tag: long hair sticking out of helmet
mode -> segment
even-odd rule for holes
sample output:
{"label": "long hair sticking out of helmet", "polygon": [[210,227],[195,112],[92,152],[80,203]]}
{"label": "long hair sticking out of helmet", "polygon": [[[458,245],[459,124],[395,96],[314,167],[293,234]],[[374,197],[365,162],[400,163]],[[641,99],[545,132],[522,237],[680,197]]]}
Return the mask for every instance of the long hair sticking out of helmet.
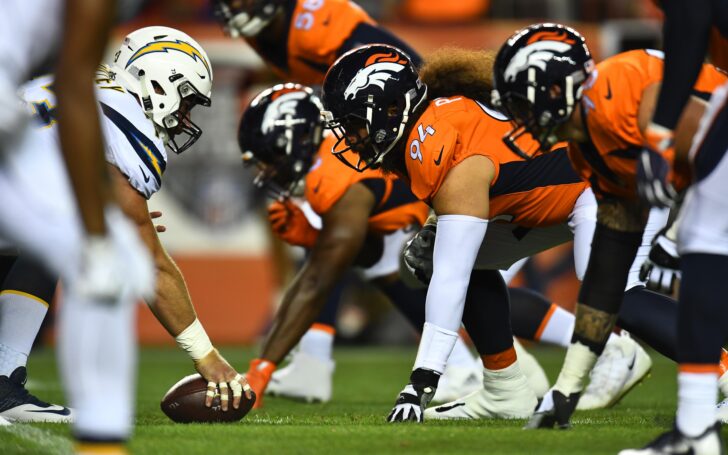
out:
{"label": "long hair sticking out of helmet", "polygon": [[437,50],[427,57],[420,71],[420,78],[428,87],[430,99],[460,95],[490,105],[491,93],[493,86],[493,63],[495,59],[495,52],[488,50],[469,50],[456,47],[448,47]]}

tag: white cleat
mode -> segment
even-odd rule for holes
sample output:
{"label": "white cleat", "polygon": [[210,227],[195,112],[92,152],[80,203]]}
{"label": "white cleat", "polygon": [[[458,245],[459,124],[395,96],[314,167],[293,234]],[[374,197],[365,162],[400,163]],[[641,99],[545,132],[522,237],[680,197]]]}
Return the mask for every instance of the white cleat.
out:
{"label": "white cleat", "polygon": [[425,410],[425,419],[470,419],[499,418],[503,419],[526,418],[531,415],[537,403],[537,399],[530,387],[526,378],[522,372],[518,361],[512,365],[502,370],[483,370],[483,387],[460,399],[439,406],[431,407]]}
{"label": "white cleat", "polygon": [[514,347],[516,351],[518,360],[521,370],[526,377],[530,387],[536,395],[537,398],[542,398],[549,389],[549,382],[545,372],[535,357],[531,354],[514,338]]}
{"label": "white cleat", "polygon": [[12,424],[9,421],[2,417],[0,417],[0,426],[8,426]]}
{"label": "white cleat", "polygon": [[433,402],[438,403],[442,403],[455,400],[482,388],[482,366],[478,368],[471,368],[456,366],[447,366],[444,374],[440,377]]}
{"label": "white cleat", "polygon": [[606,346],[604,351],[597,361],[590,375],[590,383],[583,393],[577,405],[576,410],[586,410],[608,408],[616,404],[633,388],[647,377],[652,365],[652,360],[642,347],[627,334],[624,330],[619,337],[612,337]]}
{"label": "white cleat", "polygon": [[331,400],[332,392],[333,373],[335,368],[335,362],[329,359],[325,361],[304,352],[299,351],[294,354],[292,359],[287,367],[273,373],[265,393],[272,395],[309,402],[327,402]]}
{"label": "white cleat", "polygon": [[717,418],[720,422],[725,423],[723,424],[728,423],[728,399],[726,399],[722,401],[717,405]]}

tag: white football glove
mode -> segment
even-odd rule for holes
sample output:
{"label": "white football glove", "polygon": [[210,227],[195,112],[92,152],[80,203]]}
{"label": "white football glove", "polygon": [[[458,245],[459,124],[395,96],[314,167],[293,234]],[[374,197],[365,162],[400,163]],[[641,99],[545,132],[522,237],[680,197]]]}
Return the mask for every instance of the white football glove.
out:
{"label": "white football glove", "polygon": [[640,271],[640,280],[645,282],[648,289],[665,294],[671,294],[674,292],[676,283],[680,280],[681,276],[680,267],[680,258],[677,252],[676,240],[673,237],[675,230],[666,227],[657,233],[652,242],[652,247],[648,257],[642,265]]}
{"label": "white football glove", "polygon": [[73,285],[77,293],[94,300],[116,301],[121,294],[128,294],[138,298],[148,299],[154,296],[156,281],[156,270],[149,251],[140,239],[136,228],[117,207],[109,207],[104,211],[108,231],[106,236],[88,236],[82,246],[80,270]]}
{"label": "white football glove", "polygon": [[410,381],[400,393],[394,407],[387,418],[387,422],[402,422],[406,421],[417,422],[423,422],[425,409],[433,398],[435,394],[439,377],[438,373],[420,368],[413,371],[411,376]]}

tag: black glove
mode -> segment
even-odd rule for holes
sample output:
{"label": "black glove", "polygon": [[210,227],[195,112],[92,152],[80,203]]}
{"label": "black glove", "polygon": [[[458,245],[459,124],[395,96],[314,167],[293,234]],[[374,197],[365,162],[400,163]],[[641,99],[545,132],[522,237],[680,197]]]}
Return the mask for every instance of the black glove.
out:
{"label": "black glove", "polygon": [[677,252],[676,241],[668,236],[668,228],[666,227],[657,233],[652,242],[652,246],[647,260],[642,264],[639,277],[641,281],[645,281],[648,289],[658,292],[668,294],[673,294],[675,287],[675,283],[680,280],[681,276],[680,267],[680,258]]}
{"label": "black glove", "polygon": [[403,261],[409,272],[414,276],[423,284],[428,285],[433,273],[433,259],[434,245],[436,233],[436,219],[432,221],[429,219],[418,233],[413,238],[407,242],[403,251]]}
{"label": "black glove", "polygon": [[660,207],[671,207],[676,196],[676,192],[668,180],[670,166],[666,159],[659,153],[647,147],[640,152],[637,162],[637,188],[639,196],[643,201],[651,206]]}
{"label": "black glove", "polygon": [[411,373],[410,381],[400,393],[394,407],[387,418],[387,422],[401,422],[405,421],[420,422],[424,421],[424,410],[433,398],[435,394],[440,375],[433,371],[421,368],[418,368]]}

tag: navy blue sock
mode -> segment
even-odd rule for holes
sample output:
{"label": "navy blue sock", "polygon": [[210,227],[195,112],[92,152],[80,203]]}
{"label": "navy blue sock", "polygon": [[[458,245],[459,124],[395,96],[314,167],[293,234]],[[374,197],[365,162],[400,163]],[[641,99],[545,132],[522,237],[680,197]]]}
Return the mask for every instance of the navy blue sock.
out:
{"label": "navy blue sock", "polygon": [[622,305],[618,316],[617,325],[639,338],[651,347],[672,360],[676,360],[677,348],[677,316],[678,306],[676,301],[668,296],[650,291],[640,286],[631,289],[625,293]]}
{"label": "navy blue sock", "polygon": [[512,347],[513,343],[513,333],[511,329],[510,308],[508,290],[500,273],[496,270],[474,270],[471,274],[462,321],[479,354],[483,355],[500,353]]}
{"label": "navy blue sock", "polygon": [[511,321],[513,333],[517,337],[535,341],[535,336],[543,321],[551,307],[551,302],[544,296],[538,292],[525,288],[509,288]]}
{"label": "navy blue sock", "polygon": [[708,254],[687,254],[681,257],[682,279],[680,285],[678,312],[678,336],[677,361],[682,364],[716,364],[720,361],[721,348],[726,339],[726,327],[728,327],[728,308],[726,304],[723,286],[728,272],[728,256]]}
{"label": "navy blue sock", "polygon": [[344,277],[338,282],[332,290],[327,300],[325,305],[318,316],[315,322],[316,323],[328,325],[332,327],[336,327],[336,318],[344,290],[349,282],[348,277]]}
{"label": "navy blue sock", "polygon": [[408,287],[399,279],[393,282],[379,285],[380,290],[387,296],[392,303],[410,323],[417,332],[421,333],[425,320],[425,302],[427,289],[412,289]]}

